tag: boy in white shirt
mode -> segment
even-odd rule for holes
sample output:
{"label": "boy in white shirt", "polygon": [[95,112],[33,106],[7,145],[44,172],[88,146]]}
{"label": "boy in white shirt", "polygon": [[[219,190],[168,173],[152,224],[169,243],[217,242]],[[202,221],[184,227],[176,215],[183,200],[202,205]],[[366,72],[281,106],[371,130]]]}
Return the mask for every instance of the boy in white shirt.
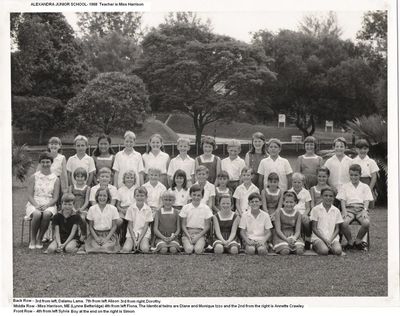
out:
{"label": "boy in white shirt", "polygon": [[201,203],[205,204],[212,209],[215,203],[215,198],[216,194],[215,190],[215,186],[208,181],[209,172],[208,168],[202,165],[197,168],[195,173],[197,182],[194,184],[198,184],[204,191],[203,197],[201,201]]}
{"label": "boy in white shirt", "polygon": [[162,204],[162,194],[167,190],[165,186],[158,180],[160,180],[161,170],[154,168],[150,168],[149,167],[148,172],[149,181],[144,184],[143,187],[146,188],[147,192],[147,204],[149,205],[153,212],[153,217],[155,212],[155,211],[161,208]]}
{"label": "boy in white shirt", "polygon": [[252,183],[253,174],[253,170],[250,168],[244,167],[241,172],[241,179],[242,183],[236,189],[233,195],[235,202],[237,212],[241,215],[247,210],[249,206],[248,202],[248,198],[250,194],[255,193],[260,193],[258,187]]}
{"label": "boy in white shirt", "polygon": [[226,171],[229,175],[229,181],[228,186],[233,193],[239,184],[240,177],[242,169],[246,167],[244,160],[238,156],[241,150],[241,144],[238,140],[234,139],[227,142],[227,150],[229,154],[229,157],[222,159],[221,164],[221,170]]}
{"label": "boy in white shirt", "polygon": [[[370,222],[368,212],[368,208],[370,201],[373,201],[372,193],[368,185],[363,183],[360,181],[361,171],[361,166],[356,164],[352,164],[349,169],[350,182],[342,185],[337,197],[341,202],[342,214],[344,221],[342,225],[342,232],[348,241],[347,248],[355,248],[361,250],[366,251],[368,245],[363,240],[363,238],[369,229]],[[358,221],[361,226],[356,237],[355,241],[353,241],[349,225],[354,220]]]}
{"label": "boy in white shirt", "polygon": [[190,140],[186,138],[179,138],[177,141],[177,149],[180,153],[175,158],[171,159],[168,169],[167,173],[169,186],[172,186],[172,182],[175,172],[179,169],[185,171],[187,179],[187,187],[190,187],[194,182],[195,164],[195,160],[190,157],[187,153],[190,148]]}

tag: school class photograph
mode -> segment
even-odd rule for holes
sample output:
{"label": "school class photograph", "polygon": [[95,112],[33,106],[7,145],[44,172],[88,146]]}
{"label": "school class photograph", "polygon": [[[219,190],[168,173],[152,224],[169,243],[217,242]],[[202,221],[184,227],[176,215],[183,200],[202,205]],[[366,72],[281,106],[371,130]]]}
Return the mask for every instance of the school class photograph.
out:
{"label": "school class photograph", "polygon": [[387,11],[361,11],[188,12],[96,12],[10,13],[12,147],[12,176],[13,297],[22,297],[383,297],[388,296],[388,192]]}

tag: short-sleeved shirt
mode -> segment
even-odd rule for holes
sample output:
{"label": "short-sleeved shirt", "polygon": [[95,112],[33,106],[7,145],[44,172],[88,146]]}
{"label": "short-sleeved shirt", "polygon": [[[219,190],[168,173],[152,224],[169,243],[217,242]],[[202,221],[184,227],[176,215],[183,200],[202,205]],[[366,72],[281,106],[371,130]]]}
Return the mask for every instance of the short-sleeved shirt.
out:
{"label": "short-sleeved shirt", "polygon": [[311,197],[310,193],[307,189],[303,188],[302,189],[299,193],[296,193],[294,189],[292,187],[289,191],[293,192],[296,194],[299,201],[298,202],[295,206],[294,209],[297,210],[300,214],[304,214],[306,209],[306,202],[311,202]]}
{"label": "short-sleeved shirt", "polygon": [[193,228],[204,229],[205,225],[205,221],[209,219],[213,216],[211,209],[206,205],[202,203],[198,204],[200,205],[196,207],[191,203],[189,204],[184,205],[179,215],[182,218],[186,218],[186,227],[189,228]]}
{"label": "short-sleeved shirt", "polygon": [[144,153],[142,156],[143,161],[144,165],[144,170],[147,175],[149,168],[153,168],[161,170],[161,174],[166,174],[167,172],[167,165],[170,157],[167,153],[160,151],[158,155],[156,157],[151,151],[148,153]]}
{"label": "short-sleeved shirt", "polygon": [[85,156],[81,159],[80,160],[76,154],[75,155],[70,157],[67,162],[66,167],[67,171],[71,173],[72,175],[72,182],[75,186],[76,182],[74,178],[73,174],[76,169],[80,167],[84,168],[88,174],[92,172],[95,172],[96,170],[93,158],[89,156],[86,153]]}
{"label": "short-sleeved shirt", "polygon": [[[111,199],[113,200],[117,200],[118,198],[118,192],[115,186],[114,186],[110,184],[109,183],[107,187],[111,194]],[[96,193],[100,188],[100,184],[97,184],[97,185],[91,188],[90,193],[89,201],[92,202],[96,202],[95,198],[96,194]]]}
{"label": "short-sleeved shirt", "polygon": [[277,173],[279,177],[279,188],[283,191],[287,190],[288,185],[287,176],[293,172],[293,171],[287,159],[278,156],[276,160],[274,160],[270,157],[264,159],[260,161],[259,167],[257,172],[264,177],[264,188],[267,187],[268,179],[269,174],[273,172]]}
{"label": "short-sleeved shirt", "polygon": [[266,235],[265,230],[270,229],[273,227],[271,222],[270,217],[266,212],[260,210],[260,213],[255,218],[249,209],[242,216],[240,221],[239,228],[246,229],[246,232],[249,239],[256,240],[262,240]]}
{"label": "short-sleeved shirt", "polygon": [[233,198],[240,200],[239,201],[238,205],[235,206],[241,211],[245,211],[248,207],[248,198],[250,194],[255,193],[260,193],[258,187],[252,183],[250,185],[247,189],[243,183],[237,187],[233,195]]}
{"label": "short-sleeved shirt", "polygon": [[[310,215],[310,220],[317,222],[317,226],[318,230],[322,233],[325,238],[330,239],[335,229],[335,225],[338,224],[343,223],[343,219],[339,210],[339,209],[332,205],[328,211],[324,208],[323,203],[321,203],[312,208]],[[312,241],[320,239],[312,232]],[[333,240],[338,241],[339,239],[339,235]]]}
{"label": "short-sleeved shirt", "polygon": [[138,186],[134,185],[130,188],[129,188],[124,185],[118,189],[117,198],[120,202],[121,207],[128,207],[135,203],[134,192],[137,187]]}
{"label": "short-sleeved shirt", "polygon": [[238,157],[232,160],[230,157],[228,157],[221,160],[221,169],[222,171],[226,171],[229,175],[229,180],[232,181],[238,181],[240,178],[241,173],[242,169],[246,167],[245,162],[242,158]]}
{"label": "short-sleeved shirt", "polygon": [[147,204],[151,207],[158,209],[161,207],[161,197],[163,193],[167,190],[165,186],[160,182],[158,182],[156,186],[151,185],[150,182],[147,182],[142,186],[145,187],[148,193],[147,196]]}
{"label": "short-sleeved shirt", "polygon": [[378,172],[379,170],[379,168],[376,162],[367,155],[363,158],[365,159],[362,159],[358,156],[353,159],[353,164],[357,164],[361,166],[362,171],[361,173],[361,177],[371,177],[373,173]]}
{"label": "short-sleeved shirt", "polygon": [[[201,203],[208,205],[208,202],[211,197],[216,196],[215,187],[214,185],[207,181],[204,187],[204,193],[203,197],[201,201]],[[194,183],[197,184],[198,184],[198,182]]]}
{"label": "short-sleeved shirt", "polygon": [[194,159],[193,159],[187,155],[185,159],[184,159],[179,155],[172,159],[171,160],[167,172],[168,176],[173,177],[176,171],[179,169],[183,170],[186,174],[187,180],[190,184],[192,175],[194,175],[195,171],[195,163]]}
{"label": "short-sleeved shirt", "polygon": [[190,197],[189,192],[190,191],[186,189],[186,190],[182,188],[179,192],[176,187],[174,189],[170,188],[167,190],[175,195],[175,199],[174,206],[182,206],[187,204]]}
{"label": "short-sleeved shirt", "polygon": [[361,182],[358,183],[357,187],[356,187],[350,182],[343,185],[342,186],[336,198],[340,200],[344,200],[346,203],[346,205],[357,204],[363,204],[364,201],[373,201],[373,196],[371,190],[368,185],[365,184]]}
{"label": "short-sleeved shirt", "polygon": [[[53,216],[52,223],[53,227],[57,226],[58,225],[59,226],[59,230],[61,243],[64,243],[68,238],[71,233],[74,224],[75,225],[79,225],[80,221],[80,217],[78,214],[74,214],[70,216],[67,218],[60,212]],[[78,239],[78,230],[76,230],[76,235],[75,233],[74,239]]]}
{"label": "short-sleeved shirt", "polygon": [[87,219],[93,221],[94,223],[94,229],[100,231],[106,231],[111,229],[113,220],[119,219],[119,216],[118,211],[116,207],[110,204],[107,204],[103,210],[102,212],[98,204],[95,204],[89,208],[87,216]]}
{"label": "short-sleeved shirt", "polygon": [[[127,210],[125,217],[126,220],[133,223],[133,231],[137,236],[135,236],[136,239],[139,234],[140,235],[144,228],[145,224],[145,223],[149,223],[153,221],[153,217],[151,208],[146,204],[144,204],[142,208],[139,210],[135,202],[134,204],[130,206]],[[151,237],[151,233],[149,228],[146,232],[144,236],[144,237],[149,238]],[[130,230],[127,230],[126,237],[131,237],[129,231]]]}
{"label": "short-sleeved shirt", "polygon": [[116,154],[113,167],[114,170],[119,172],[118,177],[118,183],[116,184],[119,189],[123,184],[123,176],[126,171],[130,170],[134,170],[136,175],[137,183],[139,178],[139,173],[143,172],[144,168],[141,154],[134,150],[128,154],[124,149]]}
{"label": "short-sleeved shirt", "polygon": [[340,162],[336,155],[334,155],[325,162],[325,167],[329,168],[330,174],[328,181],[329,185],[333,187],[339,192],[341,186],[346,183],[350,181],[349,172],[349,167],[353,164],[353,160],[349,157],[345,155]]}

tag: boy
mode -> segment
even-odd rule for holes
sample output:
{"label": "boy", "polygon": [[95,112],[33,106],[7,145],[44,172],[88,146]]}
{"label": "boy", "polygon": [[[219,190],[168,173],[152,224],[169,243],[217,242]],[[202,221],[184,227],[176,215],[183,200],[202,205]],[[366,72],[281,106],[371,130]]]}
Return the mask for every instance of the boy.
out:
{"label": "boy", "polygon": [[240,216],[247,210],[249,205],[248,202],[248,198],[251,193],[260,193],[258,187],[252,183],[253,173],[252,169],[246,167],[241,170],[241,179],[243,183],[238,186],[235,191],[233,195],[235,202],[236,208]]}
{"label": "boy", "polygon": [[47,253],[62,252],[73,253],[77,251],[79,246],[78,237],[78,226],[81,220],[79,215],[75,213],[74,206],[74,195],[70,193],[65,193],[62,197],[62,208],[60,212],[53,216],[52,222],[54,229],[54,233],[55,239],[50,244],[47,250]]}
{"label": "boy", "polygon": [[211,209],[206,205],[201,202],[204,194],[204,190],[197,183],[191,187],[189,191],[192,202],[183,206],[183,207],[179,215],[182,220],[182,230],[183,234],[182,238],[182,242],[184,249],[187,254],[193,253],[193,250],[196,254],[200,254],[204,251],[205,243],[205,236],[208,232],[210,228],[210,222],[213,215]]}
{"label": "boy", "polygon": [[112,173],[110,169],[106,167],[104,167],[99,170],[97,177],[99,184],[91,188],[89,200],[92,206],[96,204],[95,196],[98,189],[103,188],[108,188],[111,194],[112,199],[110,203],[111,205],[115,206],[117,198],[118,198],[118,193],[117,188],[110,184],[111,180],[111,177]]}
{"label": "boy", "polygon": [[150,168],[149,167],[148,172],[149,181],[144,184],[143,187],[146,188],[148,194],[147,195],[147,205],[149,205],[152,210],[153,214],[154,215],[156,211],[157,210],[161,208],[162,204],[162,194],[167,190],[165,186],[160,182],[161,170],[154,168]]}
{"label": "boy", "polygon": [[238,140],[234,139],[227,142],[227,150],[229,154],[229,157],[222,159],[221,164],[221,170],[227,172],[229,176],[229,181],[228,186],[233,193],[239,184],[240,177],[242,169],[246,167],[244,160],[238,156],[241,150],[241,144]]}
{"label": "boy", "polygon": [[194,179],[195,161],[190,156],[186,155],[190,148],[190,140],[186,138],[179,138],[177,141],[177,149],[180,153],[175,158],[171,159],[168,169],[167,173],[168,177],[168,183],[170,187],[172,184],[172,179],[175,173],[178,169],[182,169],[186,173],[187,181],[187,187],[190,187],[194,183]]}
{"label": "boy", "polygon": [[127,131],[124,135],[124,144],[125,148],[121,151],[116,154],[113,167],[114,172],[114,183],[118,189],[123,185],[123,176],[126,171],[130,170],[134,170],[136,176],[138,187],[144,183],[144,168],[141,154],[135,151],[133,147],[135,144],[136,139],[136,135],[131,131]]}
{"label": "boy", "polygon": [[76,184],[76,182],[72,175],[77,168],[81,167],[85,169],[88,175],[86,183],[89,185],[91,185],[96,170],[95,165],[93,158],[87,155],[86,151],[88,144],[88,140],[85,136],[79,135],[75,137],[74,141],[76,152],[76,154],[68,159],[66,166],[68,178],[68,185]]}
{"label": "boy", "polygon": [[[370,188],[367,184],[360,182],[361,172],[361,165],[354,164],[349,167],[349,176],[351,181],[343,185],[338,193],[337,197],[341,202],[342,214],[344,221],[342,225],[342,231],[348,242],[347,248],[354,248],[365,251],[367,250],[367,243],[363,242],[363,238],[368,231],[370,222],[368,212],[368,208],[370,201],[373,201],[373,197]],[[349,224],[355,220],[360,223],[361,226],[356,237],[355,241],[353,241],[349,225]]]}
{"label": "boy", "polygon": [[251,209],[242,214],[239,226],[240,230],[240,235],[245,244],[245,250],[247,254],[254,255],[256,252],[261,255],[265,255],[267,252],[267,241],[271,238],[271,233],[270,229],[273,227],[269,215],[260,209],[262,203],[260,193],[251,193],[248,198],[248,202]]}
{"label": "boy", "polygon": [[326,255],[329,253],[336,255],[341,255],[342,251],[339,239],[339,226],[343,221],[339,209],[334,206],[333,205],[335,194],[334,190],[329,187],[321,189],[322,202],[314,207],[311,211],[310,219],[312,224],[312,245],[315,252],[321,255]]}
{"label": "boy", "polygon": [[196,178],[197,182],[194,184],[198,184],[204,191],[204,194],[201,203],[206,204],[209,208],[213,209],[213,207],[215,204],[215,198],[216,194],[215,190],[215,186],[208,181],[209,172],[207,167],[206,167],[202,165],[196,169]]}

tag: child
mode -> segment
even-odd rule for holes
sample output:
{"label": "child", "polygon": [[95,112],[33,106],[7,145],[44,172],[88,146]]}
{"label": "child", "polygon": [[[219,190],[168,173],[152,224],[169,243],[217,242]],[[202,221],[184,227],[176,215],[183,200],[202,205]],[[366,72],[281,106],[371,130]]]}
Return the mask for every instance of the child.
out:
{"label": "child", "polygon": [[192,202],[183,207],[179,215],[182,219],[182,231],[183,233],[182,242],[184,249],[188,255],[194,252],[198,255],[204,251],[205,243],[205,236],[208,232],[210,228],[210,220],[213,215],[210,208],[206,205],[201,203],[203,197],[204,191],[199,185],[195,184],[190,189],[190,195]]}
{"label": "child", "polygon": [[221,169],[221,160],[219,157],[212,154],[213,150],[217,150],[217,146],[214,138],[210,136],[204,136],[201,141],[201,147],[203,150],[203,154],[195,158],[195,167],[196,171],[199,166],[205,166],[209,170],[209,174],[208,181],[213,184],[215,184],[217,176]]}
{"label": "child", "polygon": [[146,183],[149,179],[148,173],[150,168],[159,169],[161,173],[159,182],[160,181],[164,186],[168,186],[167,176],[167,172],[170,160],[169,155],[163,151],[163,140],[161,134],[154,134],[149,138],[148,145],[148,151],[142,155],[143,162],[144,166],[145,180]]}
{"label": "child", "polygon": [[175,194],[171,192],[163,192],[162,197],[163,207],[156,211],[154,219],[154,233],[156,237],[156,246],[155,251],[158,251],[163,254],[167,253],[168,251],[171,253],[178,253],[180,246],[178,239],[180,232],[180,222],[179,211],[171,206],[175,203]]}
{"label": "child", "polygon": [[227,144],[227,149],[229,156],[221,161],[221,170],[226,171],[229,176],[229,180],[228,187],[234,192],[239,183],[240,176],[242,169],[246,167],[244,160],[238,156],[241,150],[241,145],[238,140],[232,139]]}
{"label": "child", "polygon": [[186,138],[179,138],[177,141],[177,149],[179,153],[176,157],[172,159],[169,165],[167,174],[168,176],[169,185],[173,184],[172,183],[172,178],[175,173],[179,168],[185,171],[187,179],[187,186],[190,187],[194,182],[194,178],[195,164],[194,159],[187,155],[190,148],[190,140]]}
{"label": "child", "polygon": [[150,241],[151,233],[149,227],[149,225],[153,220],[152,210],[145,202],[147,198],[147,191],[145,187],[141,186],[141,187],[135,189],[135,195],[134,195],[136,202],[128,208],[126,213],[125,218],[128,222],[128,227],[126,236],[126,240],[121,251],[124,253],[128,253],[133,250],[133,252],[140,251],[144,253],[148,253],[150,249]]}
{"label": "child", "polygon": [[171,188],[168,189],[168,192],[174,193],[175,197],[175,201],[173,207],[178,210],[180,211],[181,210],[183,206],[187,204],[189,200],[189,191],[187,187],[187,179],[186,174],[183,170],[179,169],[175,172],[175,173],[173,177]]}
{"label": "child", "polygon": [[310,191],[311,199],[311,208],[315,207],[317,205],[322,202],[321,189],[325,188],[330,186],[327,184],[329,177],[330,173],[329,169],[324,166],[317,168],[317,180],[318,182],[316,186],[311,187]]}
{"label": "child", "polygon": [[53,158],[53,162],[51,166],[51,172],[58,176],[60,180],[61,188],[61,193],[66,193],[68,189],[68,178],[66,166],[66,159],[64,155],[60,154],[62,144],[60,138],[56,137],[50,137],[48,144],[48,150]]}
{"label": "child", "polygon": [[240,235],[245,244],[245,250],[247,254],[253,255],[257,252],[258,254],[263,255],[267,253],[267,241],[270,239],[271,235],[270,229],[273,227],[270,218],[268,214],[260,210],[261,202],[261,198],[260,194],[256,193],[251,193],[248,199],[248,202],[250,207],[249,210],[244,213],[243,214],[240,221],[239,228],[241,228]]}
{"label": "child", "polygon": [[240,218],[237,214],[232,211],[232,199],[230,195],[222,195],[219,201],[220,211],[213,216],[214,238],[213,246],[214,250],[214,253],[221,254],[225,251],[231,254],[238,254],[240,246],[239,240],[237,234],[237,229],[239,224]]}
{"label": "child", "polygon": [[74,209],[74,195],[70,193],[65,193],[62,197],[62,207],[61,211],[54,216],[52,220],[52,224],[54,228],[54,233],[55,239],[50,244],[46,252],[49,254],[56,252],[62,252],[73,253],[77,251],[79,246],[78,235],[78,226],[80,222],[80,218],[78,214],[75,214]]}
{"label": "child", "polygon": [[309,136],[304,139],[304,143],[305,153],[304,155],[298,156],[297,169],[299,172],[305,176],[304,186],[307,190],[316,185],[317,183],[317,169],[323,165],[323,158],[315,154],[316,145],[317,141],[313,136]]}
{"label": "child", "polygon": [[304,253],[304,243],[300,235],[301,231],[302,215],[295,209],[295,205],[298,203],[298,199],[295,193],[287,190],[283,195],[283,208],[277,211],[275,215],[275,223],[273,237],[274,251],[279,254],[286,255],[293,253],[300,255]]}
{"label": "child", "polygon": [[117,188],[120,188],[123,184],[123,175],[126,171],[130,170],[134,170],[138,185],[140,186],[144,183],[143,179],[143,175],[144,169],[141,154],[135,151],[133,147],[135,144],[136,139],[136,135],[131,131],[126,131],[124,135],[124,144],[125,148],[121,151],[116,154],[113,169],[115,171],[114,178],[114,183]]}
{"label": "child", "polygon": [[352,159],[345,154],[346,147],[347,145],[346,140],[342,137],[340,137],[335,139],[333,143],[335,154],[330,158],[326,161],[324,166],[328,168],[330,172],[330,175],[328,180],[328,184],[332,187],[338,192],[339,192],[342,185],[350,181],[349,174],[349,168],[352,163]]}
{"label": "child", "polygon": [[232,192],[231,191],[228,187],[229,180],[229,176],[227,172],[225,171],[221,171],[217,176],[216,184],[215,189],[216,193],[214,206],[213,208],[213,212],[214,214],[218,212],[219,212],[219,201],[221,196],[224,195],[228,195],[232,196]]}
{"label": "child", "polygon": [[[354,164],[350,166],[349,171],[350,182],[342,185],[337,197],[341,202],[342,210],[342,214],[344,221],[342,228],[343,235],[346,237],[348,243],[347,248],[353,248],[353,246],[357,249],[365,251],[367,250],[367,245],[363,240],[363,238],[368,231],[370,223],[368,212],[369,201],[373,201],[372,192],[367,184],[360,182],[360,179],[362,170],[360,165]],[[354,220],[360,223],[361,226],[356,237],[356,241],[353,241],[349,225]]]}
{"label": "child", "polygon": [[197,182],[194,184],[198,184],[204,192],[203,197],[201,201],[201,203],[206,204],[212,210],[215,203],[215,196],[216,194],[214,185],[207,181],[209,173],[207,167],[206,167],[202,165],[197,168],[195,173],[196,175]]}
{"label": "child", "polygon": [[311,211],[310,219],[312,224],[312,245],[313,249],[317,254],[324,255],[331,253],[337,255],[341,255],[342,251],[339,239],[339,226],[343,221],[342,217],[338,208],[333,205],[335,195],[335,191],[331,187],[326,187],[321,190],[322,202],[314,207]]}
{"label": "child", "polygon": [[[267,158],[268,156],[266,145],[266,138],[261,132],[257,132],[252,135],[252,142],[250,151],[246,155],[244,160],[247,167],[252,169],[253,171],[257,171],[260,163],[262,159]],[[252,179],[253,184],[257,186],[259,185],[259,177],[257,173],[254,173]],[[262,191],[262,186],[258,188]]]}
{"label": "child", "polygon": [[259,187],[266,188],[267,184],[268,175],[272,172],[277,173],[279,177],[279,186],[282,191],[285,191],[291,183],[291,176],[293,171],[287,159],[280,157],[279,154],[281,150],[282,145],[280,140],[275,138],[271,138],[268,143],[268,147],[269,157],[264,159],[261,161],[258,169],[259,177]]}
{"label": "child", "polygon": [[153,211],[153,216],[155,212],[155,211],[159,209],[162,205],[162,201],[161,197],[164,192],[166,191],[166,187],[159,181],[160,179],[161,172],[159,169],[151,168],[148,171],[149,182],[146,182],[143,186],[147,191],[147,203]]}
{"label": "child", "polygon": [[277,173],[271,172],[268,176],[268,180],[266,188],[262,190],[261,194],[262,200],[262,205],[263,211],[269,214],[272,222],[274,221],[275,214],[277,210],[279,210],[282,206],[283,200],[283,196],[282,191],[279,187],[279,177]]}
{"label": "child", "polygon": [[[103,135],[98,138],[96,149],[92,153],[96,169],[96,174],[104,167],[109,168],[111,171],[113,166],[115,157],[114,152],[111,147],[111,139],[108,135]],[[93,185],[98,185],[98,180],[95,174]],[[111,182],[109,183],[113,184],[114,180],[112,175]]]}
{"label": "child", "polygon": [[248,198],[251,193],[260,193],[258,187],[252,183],[253,170],[246,167],[241,170],[241,179],[242,183],[236,189],[233,195],[235,199],[236,210],[238,211],[238,215],[241,216],[248,208]]}
{"label": "child", "polygon": [[90,207],[87,216],[89,223],[90,234],[85,243],[86,253],[115,253],[119,251],[120,247],[118,237],[116,233],[117,227],[117,220],[119,220],[119,216],[117,208],[110,204],[111,200],[111,192],[106,188],[99,188],[95,195],[96,204]]}
{"label": "child", "polygon": [[93,158],[87,155],[86,151],[88,144],[88,140],[85,136],[79,135],[75,137],[74,141],[76,152],[76,154],[68,159],[66,166],[68,177],[68,181],[69,185],[76,184],[75,180],[73,176],[74,171],[79,167],[81,167],[85,169],[88,175],[86,183],[90,185],[93,181],[94,174],[96,170]]}
{"label": "child", "polygon": [[112,172],[109,168],[105,167],[99,170],[97,177],[99,182],[100,183],[90,189],[90,196],[89,200],[91,204],[92,205],[96,204],[96,200],[95,197],[96,193],[99,188],[106,188],[110,191],[111,195],[111,199],[110,204],[114,206],[115,206],[117,198],[118,198],[118,193],[117,188],[110,184]]}

